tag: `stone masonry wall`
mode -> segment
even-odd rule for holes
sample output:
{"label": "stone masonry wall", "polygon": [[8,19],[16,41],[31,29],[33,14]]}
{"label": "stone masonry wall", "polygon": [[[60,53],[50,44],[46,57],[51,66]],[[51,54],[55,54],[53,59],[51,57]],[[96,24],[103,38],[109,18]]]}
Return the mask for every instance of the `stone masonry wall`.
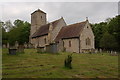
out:
{"label": "stone masonry wall", "polygon": [[[80,48],[82,53],[82,50],[87,49],[94,49],[94,35],[90,26],[89,23],[87,23],[82,32],[80,36]],[[90,45],[86,45],[86,39],[89,38],[90,40]]]}
{"label": "stone masonry wall", "polygon": [[[79,53],[79,39],[78,38],[75,38],[71,39],[63,39],[64,43],[64,47],[67,53],[68,52],[74,52]],[[69,41],[71,41],[71,48],[69,45]]]}

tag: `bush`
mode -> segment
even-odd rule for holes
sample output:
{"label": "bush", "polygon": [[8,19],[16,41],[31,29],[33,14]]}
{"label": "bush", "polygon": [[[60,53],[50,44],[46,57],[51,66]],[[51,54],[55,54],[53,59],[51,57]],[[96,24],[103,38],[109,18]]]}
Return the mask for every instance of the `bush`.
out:
{"label": "bush", "polygon": [[67,68],[72,69],[72,64],[71,66],[72,58],[72,54],[68,55],[69,56],[65,59],[64,63],[64,66]]}

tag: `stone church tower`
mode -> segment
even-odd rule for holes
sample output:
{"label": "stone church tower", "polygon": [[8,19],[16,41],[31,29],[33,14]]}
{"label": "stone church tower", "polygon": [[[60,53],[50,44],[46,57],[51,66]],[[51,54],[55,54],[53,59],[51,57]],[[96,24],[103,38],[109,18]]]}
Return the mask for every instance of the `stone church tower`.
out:
{"label": "stone church tower", "polygon": [[35,11],[31,14],[31,28],[30,35],[33,35],[41,26],[46,24],[47,20],[46,22],[46,13],[42,11],[39,9]]}

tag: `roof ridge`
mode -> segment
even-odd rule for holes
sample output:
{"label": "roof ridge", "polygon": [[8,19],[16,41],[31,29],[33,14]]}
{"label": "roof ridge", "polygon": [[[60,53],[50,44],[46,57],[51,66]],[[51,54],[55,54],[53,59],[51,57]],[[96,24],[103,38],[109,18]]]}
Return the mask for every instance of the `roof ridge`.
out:
{"label": "roof ridge", "polygon": [[84,22],[81,22],[69,25],[62,27],[62,28],[56,38],[55,41],[59,41],[60,39],[67,38],[71,38],[76,37],[74,38],[79,37],[79,34],[82,30],[86,24],[87,21],[82,21]]}
{"label": "roof ridge", "polygon": [[58,18],[60,19],[57,19],[51,22],[50,23],[61,20],[63,18]]}
{"label": "roof ridge", "polygon": [[86,22],[88,21],[81,21],[83,22],[79,22],[72,24],[66,25],[69,26],[82,23]]}
{"label": "roof ridge", "polygon": [[39,9],[35,10],[35,11],[30,14],[32,15],[34,13],[39,11],[46,14],[45,12],[40,9]]}

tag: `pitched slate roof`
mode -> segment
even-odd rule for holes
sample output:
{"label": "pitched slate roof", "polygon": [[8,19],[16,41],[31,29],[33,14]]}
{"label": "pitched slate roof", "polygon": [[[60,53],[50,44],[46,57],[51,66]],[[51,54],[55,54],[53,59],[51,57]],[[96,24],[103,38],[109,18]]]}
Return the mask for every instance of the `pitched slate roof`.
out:
{"label": "pitched slate roof", "polygon": [[[50,23],[43,25],[32,35],[32,38],[41,37],[39,36],[47,35],[49,31],[49,29]],[[55,28],[60,20],[59,18],[58,20],[56,20],[52,22],[51,23],[53,27],[53,30]]]}
{"label": "pitched slate roof", "polygon": [[87,21],[83,21],[85,22],[82,22],[74,24],[69,25],[62,28],[56,38],[55,41],[59,41],[60,39],[71,38],[79,37],[79,36],[82,31],[82,30],[84,27]]}

